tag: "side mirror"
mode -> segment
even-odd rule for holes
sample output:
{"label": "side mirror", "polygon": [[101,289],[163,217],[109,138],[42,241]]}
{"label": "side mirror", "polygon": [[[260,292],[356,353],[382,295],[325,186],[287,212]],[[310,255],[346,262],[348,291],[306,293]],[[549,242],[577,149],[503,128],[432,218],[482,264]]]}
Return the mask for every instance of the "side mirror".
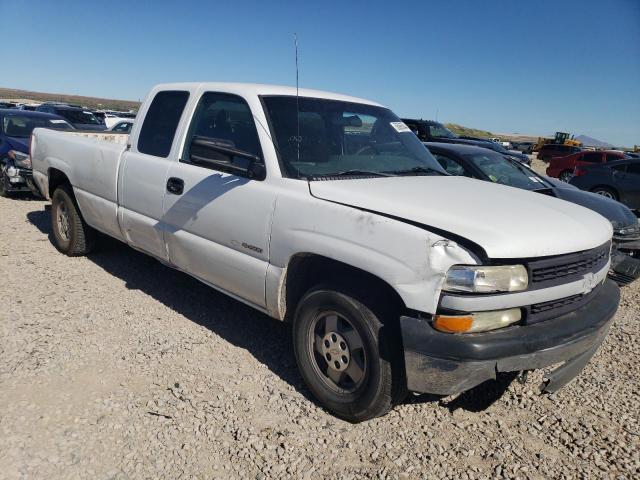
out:
{"label": "side mirror", "polygon": [[[251,153],[236,148],[232,143],[225,140],[207,137],[196,136],[191,140],[189,160],[193,163],[204,167],[228,172],[237,175],[259,180],[263,180],[266,175],[266,170],[263,162],[261,158]],[[234,163],[234,159],[241,159],[245,161]]]}

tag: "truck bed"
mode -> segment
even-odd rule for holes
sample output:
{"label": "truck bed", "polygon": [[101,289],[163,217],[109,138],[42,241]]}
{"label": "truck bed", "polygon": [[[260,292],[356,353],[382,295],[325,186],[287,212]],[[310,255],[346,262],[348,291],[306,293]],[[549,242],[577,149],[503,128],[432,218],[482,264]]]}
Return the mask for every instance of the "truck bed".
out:
{"label": "truck bed", "polygon": [[[52,169],[57,169],[65,173],[72,185],[77,200],[88,224],[108,234],[121,238],[121,232],[117,221],[118,175],[122,154],[126,149],[127,134],[76,132],[67,132],[44,129],[35,129],[31,152],[34,181],[43,195],[49,198],[49,180]],[[40,145],[47,145],[42,149]]]}

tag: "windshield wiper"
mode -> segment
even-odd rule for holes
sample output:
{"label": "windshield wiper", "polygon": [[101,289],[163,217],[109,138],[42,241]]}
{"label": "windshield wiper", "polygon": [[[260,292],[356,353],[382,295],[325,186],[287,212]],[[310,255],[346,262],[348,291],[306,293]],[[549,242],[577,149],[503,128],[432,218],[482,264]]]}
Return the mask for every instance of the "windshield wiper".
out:
{"label": "windshield wiper", "polygon": [[390,172],[384,172],[367,170],[357,169],[351,169],[343,171],[340,172],[323,174],[319,175],[314,175],[319,177],[330,176],[351,176],[364,175],[371,176],[390,177],[397,176]]}
{"label": "windshield wiper", "polygon": [[389,171],[384,172],[395,175],[417,174],[422,173],[436,173],[440,175],[444,175],[443,173],[433,168],[421,166],[418,166],[408,169]]}

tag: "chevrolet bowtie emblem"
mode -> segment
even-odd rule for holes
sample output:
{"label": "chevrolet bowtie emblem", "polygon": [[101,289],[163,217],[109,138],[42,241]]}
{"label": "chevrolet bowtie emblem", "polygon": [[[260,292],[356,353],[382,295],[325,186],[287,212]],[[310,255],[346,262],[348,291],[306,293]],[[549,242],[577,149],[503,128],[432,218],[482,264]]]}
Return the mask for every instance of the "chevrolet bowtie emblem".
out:
{"label": "chevrolet bowtie emblem", "polygon": [[582,285],[584,292],[584,293],[588,293],[592,291],[595,287],[597,284],[597,280],[596,276],[592,273],[589,273],[583,276]]}

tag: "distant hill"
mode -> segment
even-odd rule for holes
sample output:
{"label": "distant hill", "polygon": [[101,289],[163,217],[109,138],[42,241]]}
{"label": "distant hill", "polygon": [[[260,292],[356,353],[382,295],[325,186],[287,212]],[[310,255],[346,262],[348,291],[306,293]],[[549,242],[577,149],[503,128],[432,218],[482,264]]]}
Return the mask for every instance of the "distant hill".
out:
{"label": "distant hill", "polygon": [[484,138],[489,138],[496,136],[491,132],[467,127],[456,124],[451,123],[447,123],[444,125],[457,135],[464,136],[468,136]]}
{"label": "distant hill", "polygon": [[599,140],[585,135],[579,135],[575,137],[575,140],[579,141],[585,146],[590,146],[602,148],[613,148],[613,145]]}
{"label": "distant hill", "polygon": [[132,110],[136,110],[141,106],[139,102],[135,101],[111,99],[63,94],[37,92],[15,89],[4,88],[0,87],[0,99],[9,100],[28,100],[36,102],[57,101],[78,104],[91,108],[99,108],[125,111]]}

